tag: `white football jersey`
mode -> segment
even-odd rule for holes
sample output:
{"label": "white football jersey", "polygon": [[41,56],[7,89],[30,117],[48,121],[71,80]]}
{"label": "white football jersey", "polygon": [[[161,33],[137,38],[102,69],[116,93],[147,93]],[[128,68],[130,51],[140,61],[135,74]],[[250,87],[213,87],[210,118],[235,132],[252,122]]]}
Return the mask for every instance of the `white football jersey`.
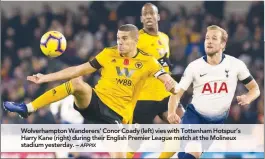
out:
{"label": "white football jersey", "polygon": [[249,71],[245,64],[240,60],[234,57],[224,54],[223,55],[223,59],[220,64],[216,65],[211,65],[206,62],[205,57],[202,57],[190,63],[186,69],[181,80],[179,84],[180,88],[186,91],[192,82],[193,86],[193,95],[191,103],[200,114],[207,117],[213,117],[220,116],[228,111],[230,108],[231,103],[234,96],[237,85],[238,80],[242,81],[249,77],[250,75]]}

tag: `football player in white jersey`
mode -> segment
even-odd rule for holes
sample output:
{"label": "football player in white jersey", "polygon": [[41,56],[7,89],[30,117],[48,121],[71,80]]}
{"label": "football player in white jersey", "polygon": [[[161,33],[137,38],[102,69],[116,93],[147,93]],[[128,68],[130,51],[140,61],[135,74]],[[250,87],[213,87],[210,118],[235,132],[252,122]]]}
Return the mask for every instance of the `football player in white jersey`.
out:
{"label": "football player in white jersey", "polygon": [[[242,106],[248,105],[257,98],[260,94],[259,86],[253,78],[245,64],[240,60],[234,57],[224,54],[223,52],[225,48],[228,37],[227,31],[215,25],[211,25],[207,29],[204,46],[205,46],[206,56],[200,58],[192,62],[188,65],[178,86],[178,93],[170,98],[169,103],[169,108],[168,121],[171,123],[175,123],[178,117],[175,111],[177,103],[179,103],[181,97],[191,84],[193,84],[193,95],[191,103],[188,105],[181,122],[183,124],[222,124],[227,118],[232,100],[234,96],[238,80],[242,82],[248,90],[248,93],[236,97],[238,104]],[[181,159],[193,159],[200,157],[204,148],[199,146],[200,150],[193,153],[188,144],[185,146],[185,152],[179,152],[177,156]],[[197,145],[192,144],[193,147]]]}

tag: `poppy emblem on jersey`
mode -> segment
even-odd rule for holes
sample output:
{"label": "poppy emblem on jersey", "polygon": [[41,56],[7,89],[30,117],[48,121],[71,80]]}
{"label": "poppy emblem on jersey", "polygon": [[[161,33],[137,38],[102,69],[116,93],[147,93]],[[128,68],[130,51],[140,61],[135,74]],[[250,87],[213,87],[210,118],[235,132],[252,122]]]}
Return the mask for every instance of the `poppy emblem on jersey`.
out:
{"label": "poppy emblem on jersey", "polygon": [[136,68],[138,69],[142,68],[143,64],[140,62],[136,62],[135,65]]}
{"label": "poppy emblem on jersey", "polygon": [[129,59],[124,59],[124,65],[129,65]]}

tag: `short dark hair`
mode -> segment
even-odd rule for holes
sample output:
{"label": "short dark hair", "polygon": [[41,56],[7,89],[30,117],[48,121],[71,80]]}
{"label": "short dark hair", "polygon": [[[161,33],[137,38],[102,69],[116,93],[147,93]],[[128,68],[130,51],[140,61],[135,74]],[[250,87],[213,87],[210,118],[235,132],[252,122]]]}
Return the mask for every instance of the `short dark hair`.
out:
{"label": "short dark hair", "polygon": [[119,27],[120,32],[121,31],[137,31],[138,33],[138,29],[135,25],[131,24],[126,24]]}
{"label": "short dark hair", "polygon": [[142,8],[142,13],[143,11],[143,10],[145,7],[150,6],[154,9],[156,13],[158,13],[158,9],[157,6],[152,3],[148,2],[149,3],[145,3]]}
{"label": "short dark hair", "polygon": [[137,27],[135,25],[131,24],[127,24],[120,26],[118,30],[121,31],[123,31],[130,32],[130,33],[132,36],[133,37],[137,39],[138,39],[138,31],[139,31]]}

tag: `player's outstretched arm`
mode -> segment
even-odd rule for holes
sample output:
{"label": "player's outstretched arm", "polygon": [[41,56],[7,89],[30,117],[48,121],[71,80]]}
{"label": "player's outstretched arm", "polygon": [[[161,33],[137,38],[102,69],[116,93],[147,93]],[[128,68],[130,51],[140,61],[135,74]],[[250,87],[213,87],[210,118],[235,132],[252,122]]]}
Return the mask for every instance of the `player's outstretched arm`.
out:
{"label": "player's outstretched arm", "polygon": [[193,64],[191,63],[190,63],[185,70],[180,82],[178,84],[175,88],[174,90],[176,94],[171,95],[169,100],[168,107],[168,120],[169,122],[174,124],[175,123],[179,123],[180,121],[179,117],[176,113],[176,108],[180,102],[180,100],[184,93],[189,87],[193,81],[193,72],[194,72],[192,68],[193,68]]}
{"label": "player's outstretched arm", "polygon": [[173,94],[177,93],[176,92],[176,89],[175,89],[178,83],[167,73],[165,71],[158,61],[154,58],[149,58],[151,59],[149,65],[149,67],[151,74],[149,74],[155,77],[161,81],[163,83],[164,83],[166,90],[172,93]]}
{"label": "player's outstretched arm", "polygon": [[86,63],[77,66],[69,67],[67,68],[57,72],[48,74],[46,75],[41,74],[37,74],[32,76],[28,76],[27,79],[28,80],[38,84],[54,81],[62,80],[66,80],[74,78],[88,74],[90,74],[98,70],[91,66],[90,62],[86,62]]}
{"label": "player's outstretched arm", "polygon": [[166,90],[172,93],[172,94],[176,94],[176,87],[178,83],[168,74],[166,73],[163,74],[157,77],[160,81],[164,83]]}
{"label": "player's outstretched arm", "polygon": [[238,96],[236,97],[239,105],[240,105],[244,106],[249,104],[260,96],[260,91],[259,87],[257,83],[253,78],[249,83],[245,84],[245,87],[248,89],[248,93],[246,94],[242,94],[244,95]]}
{"label": "player's outstretched arm", "polygon": [[169,123],[173,124],[177,124],[180,123],[180,117],[176,114],[176,110],[178,105],[180,102],[181,97],[182,97],[184,92],[186,91],[184,90],[180,88],[181,89],[176,90],[176,94],[171,95],[169,99],[168,106],[168,118],[167,118],[169,122]]}

